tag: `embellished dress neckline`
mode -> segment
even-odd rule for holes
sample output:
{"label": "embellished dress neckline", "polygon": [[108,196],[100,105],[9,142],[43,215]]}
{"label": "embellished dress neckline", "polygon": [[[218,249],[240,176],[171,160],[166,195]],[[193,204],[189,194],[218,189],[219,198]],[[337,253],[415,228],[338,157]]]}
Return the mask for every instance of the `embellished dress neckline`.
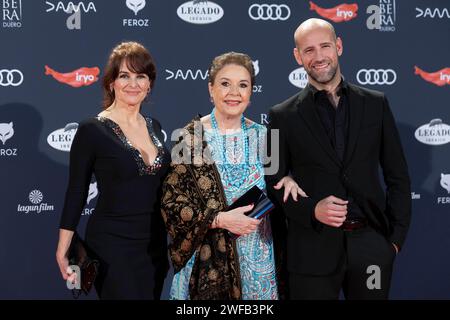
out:
{"label": "embellished dress neckline", "polygon": [[103,116],[97,116],[96,119],[103,123],[112,130],[119,139],[123,144],[127,150],[131,152],[136,163],[138,167],[139,174],[140,176],[149,175],[155,175],[157,171],[161,168],[163,162],[164,156],[165,151],[162,143],[156,135],[154,131],[152,119],[144,116],[146,122],[148,133],[153,143],[157,149],[157,154],[154,160],[150,164],[146,164],[139,150],[133,146],[133,145],[126,136],[121,128],[118,123],[111,119]]}

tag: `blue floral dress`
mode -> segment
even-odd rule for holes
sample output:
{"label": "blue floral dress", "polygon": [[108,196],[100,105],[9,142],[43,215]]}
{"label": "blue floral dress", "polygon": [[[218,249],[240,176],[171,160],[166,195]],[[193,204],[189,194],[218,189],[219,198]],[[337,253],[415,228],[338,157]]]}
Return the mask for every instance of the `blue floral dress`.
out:
{"label": "blue floral dress", "polygon": [[[269,216],[266,216],[261,222],[258,228],[255,232],[237,238],[236,243],[239,260],[242,290],[242,300],[271,300],[278,299],[278,295],[274,257],[274,251]],[[256,123],[251,123],[247,128],[249,139],[249,158],[245,160],[249,165],[247,170],[243,171],[241,175],[248,175],[240,187],[233,186],[232,181],[226,181],[225,167],[223,163],[222,142],[215,139],[211,130],[204,130],[205,138],[220,175],[228,206],[255,185],[265,191],[264,170],[261,160],[265,154],[264,143],[267,132],[265,127]],[[196,255],[193,255],[184,268],[174,275],[169,299],[180,300],[189,300],[189,281]],[[244,141],[241,132],[224,134],[226,149],[225,154],[227,163],[242,163],[244,159]]]}

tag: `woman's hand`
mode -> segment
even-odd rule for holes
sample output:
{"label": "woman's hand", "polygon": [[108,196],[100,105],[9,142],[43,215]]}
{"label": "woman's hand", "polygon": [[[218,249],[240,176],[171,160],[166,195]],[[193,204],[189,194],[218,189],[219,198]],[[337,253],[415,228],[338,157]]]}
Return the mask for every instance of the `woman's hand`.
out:
{"label": "woman's hand", "polygon": [[60,229],[58,246],[56,252],[56,260],[61,273],[63,279],[67,281],[68,279],[71,283],[75,284],[77,280],[77,274],[69,266],[69,262],[67,257],[67,253],[73,236],[73,231],[66,230],[64,229]]}
{"label": "woman's hand", "polygon": [[217,228],[222,228],[227,230],[235,234],[240,235],[245,235],[254,232],[257,228],[261,221],[253,218],[247,217],[244,213],[252,210],[254,205],[253,204],[247,206],[239,207],[229,211],[225,212],[219,212],[214,222],[212,227]]}
{"label": "woman's hand", "polygon": [[306,194],[290,176],[284,176],[274,187],[274,189],[278,190],[284,187],[284,192],[283,201],[286,202],[289,196],[290,193],[294,201],[297,201],[297,195],[299,195],[302,197],[308,197]]}
{"label": "woman's hand", "polygon": [[68,259],[65,255],[61,255],[61,253],[57,252],[56,255],[56,259],[62,276],[64,280],[69,281],[73,284],[76,284],[78,279],[77,280],[77,275],[72,269],[69,265]]}

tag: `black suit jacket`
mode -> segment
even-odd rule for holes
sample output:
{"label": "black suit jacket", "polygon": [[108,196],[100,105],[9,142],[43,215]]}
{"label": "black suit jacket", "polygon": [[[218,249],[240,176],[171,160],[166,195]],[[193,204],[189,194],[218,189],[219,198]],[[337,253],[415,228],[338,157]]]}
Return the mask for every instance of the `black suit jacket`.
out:
{"label": "black suit jacket", "polygon": [[[340,160],[332,146],[316,111],[311,92],[308,87],[287,100],[271,108],[269,114],[270,122],[269,129],[279,129],[279,167],[275,174],[266,175],[267,188],[270,196],[283,208],[288,221],[287,264],[289,272],[320,275],[330,274],[334,272],[343,256],[343,230],[322,224],[314,217],[314,209],[318,201],[331,195],[344,199],[351,196],[363,211],[371,226],[381,232],[390,241],[401,247],[404,242],[410,222],[411,202],[410,183],[407,166],[396,125],[387,100],[383,93],[348,84],[349,110],[349,127],[347,145],[343,161]],[[272,187],[281,178],[290,173],[309,197],[295,202],[290,198],[286,203],[282,203],[283,190],[277,191]],[[277,147],[269,132],[269,150]],[[382,170],[386,189],[382,187],[379,175],[380,165]]]}

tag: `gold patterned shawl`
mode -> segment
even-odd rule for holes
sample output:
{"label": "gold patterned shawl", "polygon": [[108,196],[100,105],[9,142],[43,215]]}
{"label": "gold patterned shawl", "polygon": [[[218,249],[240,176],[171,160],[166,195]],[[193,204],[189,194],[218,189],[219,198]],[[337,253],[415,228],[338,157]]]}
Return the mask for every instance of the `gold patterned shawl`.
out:
{"label": "gold patterned shawl", "polygon": [[[189,285],[190,300],[230,300],[241,299],[241,288],[238,259],[235,241],[230,239],[227,231],[223,229],[210,229],[211,224],[218,213],[226,208],[226,199],[218,170],[212,160],[207,144],[202,140],[203,130],[199,117],[195,117],[185,128],[179,140],[175,145],[172,151],[172,163],[168,174],[163,184],[163,190],[161,212],[172,241],[169,247],[170,256],[176,273],[182,269],[193,255],[196,255]],[[176,155],[191,160],[191,164],[174,162]]]}

